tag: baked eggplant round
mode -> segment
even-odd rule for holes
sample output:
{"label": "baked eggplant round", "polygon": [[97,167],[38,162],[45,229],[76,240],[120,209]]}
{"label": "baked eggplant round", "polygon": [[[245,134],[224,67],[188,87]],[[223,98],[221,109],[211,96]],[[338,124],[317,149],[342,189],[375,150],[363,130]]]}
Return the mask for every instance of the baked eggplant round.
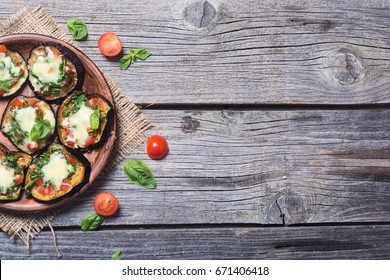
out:
{"label": "baked eggplant round", "polygon": [[26,175],[24,186],[24,189],[27,195],[31,194],[34,199],[44,202],[53,202],[65,196],[73,193],[78,190],[89,181],[90,172],[91,170],[89,161],[81,154],[70,153],[66,148],[58,144],[52,144],[44,153],[34,159]]}
{"label": "baked eggplant round", "polygon": [[32,157],[26,153],[20,152],[10,152],[4,145],[0,144],[0,201],[14,201],[19,199],[24,179],[24,169],[31,163]]}
{"label": "baked eggplant round", "polygon": [[5,97],[10,96],[16,93],[22,87],[26,80],[28,76],[28,72],[27,65],[25,61],[21,55],[17,52],[9,49],[4,45],[0,45],[0,97]]}
{"label": "baked eggplant round", "polygon": [[29,80],[34,93],[46,100],[53,101],[63,98],[78,86],[78,72],[75,65],[68,56],[64,55],[57,46],[41,44],[34,48],[31,52],[28,60],[29,74]]}
{"label": "baked eggplant round", "polygon": [[109,101],[99,94],[86,94],[82,91],[77,91],[65,99],[58,110],[57,115],[57,129],[59,141],[68,148],[73,149],[77,149],[81,151],[90,151],[106,141],[111,134],[113,119],[114,121],[114,111]]}
{"label": "baked eggplant round", "polygon": [[28,97],[20,96],[10,101],[3,115],[1,126],[2,131],[12,142],[16,146],[21,150],[29,154],[33,154],[45,148],[52,140],[55,134],[55,127],[56,123],[54,114],[51,107],[43,101],[35,97]]}

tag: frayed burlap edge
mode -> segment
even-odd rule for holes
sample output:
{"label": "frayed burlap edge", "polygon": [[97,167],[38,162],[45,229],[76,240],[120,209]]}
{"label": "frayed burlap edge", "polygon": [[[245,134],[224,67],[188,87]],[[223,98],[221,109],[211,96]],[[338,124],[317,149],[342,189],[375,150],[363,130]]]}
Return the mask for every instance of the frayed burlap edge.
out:
{"label": "frayed burlap edge", "polygon": [[[112,155],[108,162],[105,170],[112,168],[116,165],[128,155],[137,147],[145,141],[146,137],[144,131],[150,127],[150,123],[137,107],[110,78],[106,77],[108,83],[114,98],[117,111],[117,134]],[[40,7],[32,10],[27,7],[21,10],[4,21],[0,23],[0,36],[19,33],[36,33],[51,36],[62,40],[75,46],[73,41],[67,36],[66,32],[61,29],[44,9]],[[51,225],[53,218],[59,213],[60,209],[54,209],[39,213],[20,213],[8,212],[0,213],[0,228],[10,236],[12,240],[17,235],[29,249],[30,239],[35,237],[44,227],[48,226],[52,231],[55,245],[58,255],[60,256],[54,231]]]}

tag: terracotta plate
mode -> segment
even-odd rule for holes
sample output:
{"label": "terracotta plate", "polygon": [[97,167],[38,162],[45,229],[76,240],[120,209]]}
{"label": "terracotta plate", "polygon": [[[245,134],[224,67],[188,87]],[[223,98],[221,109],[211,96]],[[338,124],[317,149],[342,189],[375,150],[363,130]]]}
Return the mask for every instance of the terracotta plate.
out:
{"label": "terracotta plate", "polygon": [[[88,93],[99,93],[111,102],[115,111],[113,98],[109,87],[103,75],[96,65],[81,51],[65,42],[48,36],[33,34],[16,34],[0,37],[0,44],[4,44],[12,50],[19,52],[27,61],[30,52],[33,47],[40,43],[52,42],[62,44],[73,52],[79,59],[82,63],[85,69],[85,73],[83,89]],[[32,198],[26,198],[23,192],[20,200],[13,202],[0,202],[0,209],[20,211],[40,211],[56,207],[67,203],[68,207],[72,205],[69,202],[81,194],[91,185],[98,175],[102,172],[113,149],[116,129],[116,115],[114,118],[112,132],[106,143],[89,153],[84,153],[85,157],[91,162],[91,173],[89,182],[85,185],[77,192],[55,203],[42,203],[38,202]],[[9,101],[20,95],[33,96],[32,91],[27,81],[20,91],[16,94],[10,97],[0,99],[0,120],[2,117],[5,109]],[[0,132],[0,143],[4,144],[11,151],[19,150]],[[52,105],[54,111],[57,111],[59,105]]]}

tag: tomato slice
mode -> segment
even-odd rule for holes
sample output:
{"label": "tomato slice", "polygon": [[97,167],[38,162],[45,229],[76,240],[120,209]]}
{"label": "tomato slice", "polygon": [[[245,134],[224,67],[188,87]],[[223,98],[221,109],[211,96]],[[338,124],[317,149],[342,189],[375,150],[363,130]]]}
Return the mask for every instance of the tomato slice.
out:
{"label": "tomato slice", "polygon": [[156,135],[149,137],[147,141],[147,153],[150,158],[155,159],[160,159],[164,157],[168,153],[169,147],[168,149],[168,144],[165,138],[161,136],[157,135]]}
{"label": "tomato slice", "polygon": [[11,105],[17,108],[21,107],[22,105],[23,104],[21,100],[17,98],[16,98],[11,101]]}
{"label": "tomato slice", "polygon": [[96,140],[94,136],[89,136],[84,144],[84,147],[88,147],[96,142]]}
{"label": "tomato slice", "polygon": [[103,216],[111,216],[115,214],[118,210],[119,206],[119,203],[116,197],[110,193],[106,192],[104,192],[99,194],[95,197],[94,204],[95,211],[100,215]]}
{"label": "tomato slice", "polygon": [[96,105],[97,105],[98,101],[97,98],[91,98],[90,100],[89,98],[89,103],[91,106],[92,107]]}
{"label": "tomato slice", "polygon": [[38,188],[43,186],[43,181],[41,177],[37,177],[39,178],[36,178],[35,183],[34,183]]}
{"label": "tomato slice", "polygon": [[15,181],[15,185],[19,185],[19,184],[23,183],[24,176],[21,174],[19,174],[15,176],[14,181]]}
{"label": "tomato slice", "polygon": [[107,32],[102,35],[101,36],[98,41],[98,47],[102,54],[106,56],[111,57],[118,55],[121,52],[122,48],[122,44],[119,38],[115,33],[111,32]]}
{"label": "tomato slice", "polygon": [[72,165],[77,165],[78,161],[77,163],[77,160],[73,158],[73,157],[69,155],[65,155],[65,158],[68,163]]}
{"label": "tomato slice", "polygon": [[27,102],[30,106],[35,107],[38,102],[35,98],[29,98],[25,100],[27,101]]}
{"label": "tomato slice", "polygon": [[6,53],[7,49],[5,45],[1,44],[0,45],[0,53]]}
{"label": "tomato slice", "polygon": [[68,192],[72,187],[71,181],[68,179],[66,179],[61,183],[60,190],[64,192]]}

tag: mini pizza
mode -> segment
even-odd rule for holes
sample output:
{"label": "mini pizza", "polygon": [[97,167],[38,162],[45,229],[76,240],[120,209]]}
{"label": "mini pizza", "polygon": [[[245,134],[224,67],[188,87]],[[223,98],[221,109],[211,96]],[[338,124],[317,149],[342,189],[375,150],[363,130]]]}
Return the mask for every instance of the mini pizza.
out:
{"label": "mini pizza", "polygon": [[10,152],[4,145],[0,144],[0,201],[13,201],[19,199],[24,179],[24,169],[31,163],[32,157],[25,153],[21,152]]}
{"label": "mini pizza", "polygon": [[0,45],[0,97],[5,97],[10,96],[16,93],[22,86],[26,80],[28,76],[27,64],[26,63],[22,56],[18,53],[9,49],[4,45]]}
{"label": "mini pizza", "polygon": [[55,124],[56,126],[55,116],[50,106],[40,99],[33,97],[25,97],[21,96],[10,101],[4,113],[1,128],[3,133],[21,150],[29,154],[32,154],[46,147],[52,139],[55,133]]}
{"label": "mini pizza", "polygon": [[112,129],[112,124],[114,117],[112,106],[105,98],[97,94],[90,94],[88,95],[81,91],[77,91],[70,96],[67,97],[60,107],[57,113],[58,133],[59,141],[65,146],[71,149],[78,149],[84,151],[89,151],[106,141],[109,136]]}
{"label": "mini pizza", "polygon": [[76,156],[68,152],[62,145],[56,144],[52,144],[47,150],[47,151],[34,159],[27,172],[24,189],[27,194],[40,201],[49,202],[62,198],[66,195],[72,193],[88,182],[90,173],[90,165],[87,159],[81,154]]}
{"label": "mini pizza", "polygon": [[73,62],[58,49],[54,46],[48,45],[39,45],[31,51],[28,61],[29,73],[29,80],[35,94],[47,100],[56,100],[64,97],[74,89],[78,83],[78,75],[77,70]]}

